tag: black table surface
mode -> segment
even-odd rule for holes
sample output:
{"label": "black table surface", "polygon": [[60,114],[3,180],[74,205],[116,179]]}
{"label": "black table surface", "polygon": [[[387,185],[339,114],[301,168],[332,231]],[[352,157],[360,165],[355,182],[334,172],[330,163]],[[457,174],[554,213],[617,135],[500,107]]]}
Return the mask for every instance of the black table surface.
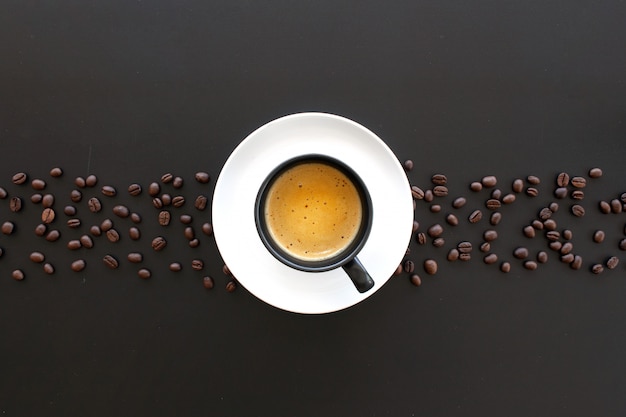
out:
{"label": "black table surface", "polygon": [[[220,415],[327,416],[441,416],[460,415],[623,416],[626,412],[626,258],[617,246],[624,235],[625,214],[601,214],[597,202],[618,198],[626,189],[626,6],[623,1],[267,1],[71,1],[4,1],[0,20],[0,187],[25,201],[22,212],[10,212],[8,199],[0,200],[0,221],[13,221],[17,231],[0,239],[0,412],[2,416]],[[414,262],[423,285],[414,287],[406,273],[394,277],[363,303],[325,316],[288,313],[263,303],[241,286],[230,293],[214,239],[199,232],[199,224],[211,221],[211,212],[194,210],[193,199],[201,193],[210,197],[221,167],[238,143],[257,127],[280,116],[304,111],[325,111],[358,121],[381,137],[401,160],[414,160],[409,182],[428,190],[433,173],[447,174],[450,195],[436,199],[443,211],[433,214],[427,202],[417,201],[415,216],[422,232],[435,222],[444,225],[444,248],[412,242],[406,259]],[[571,229],[574,252],[584,258],[582,269],[574,271],[549,248],[542,231],[532,240],[520,232],[553,200],[561,207],[553,216],[560,230]],[[148,194],[132,198],[125,189],[134,181],[145,187],[168,171],[185,179],[182,189],[163,184],[163,191],[188,199],[167,229],[159,226]],[[469,183],[494,174],[503,193],[510,193],[513,179],[539,176],[538,197],[520,193],[513,204],[502,207],[503,222],[491,227],[484,204],[490,192],[472,193]],[[32,186],[11,183],[17,171],[47,181],[46,193],[54,194],[60,240],[51,244],[33,233],[42,209],[30,201]],[[554,198],[555,177],[561,171],[586,178],[583,218],[569,213],[574,200]],[[96,237],[94,249],[68,250],[66,244],[109,216],[122,236],[118,244]],[[68,229],[64,213],[76,177],[98,176],[97,187],[81,189],[84,199],[76,205],[82,227]],[[113,204],[125,204],[143,216],[140,240],[132,241],[126,232],[132,223],[111,214]],[[532,272],[511,254],[518,245],[528,247],[532,259],[543,249],[550,260]],[[470,262],[447,262],[448,250],[464,239],[475,245]],[[490,227],[499,233],[490,250],[500,258],[493,266],[483,263],[482,233]],[[201,246],[189,248],[177,215],[190,212]],[[31,251],[42,251],[57,271],[50,276],[28,258]],[[596,276],[589,269],[615,255],[623,263]],[[151,238],[161,233],[170,241],[165,251],[156,254],[150,247]],[[103,212],[92,214],[85,201],[94,195],[103,200]],[[438,273],[427,276],[421,264],[429,257],[439,262]],[[469,224],[466,216],[477,207],[486,213],[481,223]],[[101,261],[107,253],[119,258],[120,268],[111,271]],[[99,192],[102,185],[116,186],[119,195],[110,199]],[[143,252],[143,265],[126,262],[128,252]],[[598,245],[590,237],[597,228],[606,231],[606,241]],[[452,209],[451,200],[460,195],[469,199],[465,208]],[[208,185],[193,180],[197,170],[212,174]],[[444,216],[452,212],[462,221],[458,227],[447,226]],[[74,273],[69,264],[82,257],[88,266]],[[137,277],[140,266],[153,271],[148,281]],[[65,171],[61,178],[52,178],[48,173],[56,165]],[[591,167],[603,168],[602,178],[588,178]],[[212,291],[202,287],[204,275],[215,279]],[[26,273],[23,282],[10,278],[17,267]],[[191,270],[192,259],[204,260],[203,271]],[[184,265],[180,273],[167,269],[174,260]],[[512,263],[508,275],[498,270],[501,261]]]}

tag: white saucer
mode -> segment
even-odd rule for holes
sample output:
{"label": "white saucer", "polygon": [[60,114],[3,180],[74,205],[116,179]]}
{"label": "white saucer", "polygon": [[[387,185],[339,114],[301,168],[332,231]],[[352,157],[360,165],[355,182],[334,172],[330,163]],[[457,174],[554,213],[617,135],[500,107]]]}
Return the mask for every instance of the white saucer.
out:
{"label": "white saucer", "polygon": [[[402,260],[411,237],[413,218],[413,202],[407,177],[397,158],[384,142],[368,129],[346,118],[323,113],[299,113],[274,120],[252,132],[231,154],[218,177],[213,198],[212,218],[217,246],[224,261],[238,281],[255,296],[269,304],[287,311],[310,314],[327,313],[347,308],[372,295],[390,278]],[[268,252],[258,234],[255,222],[254,206],[258,191],[262,183],[275,167],[288,159],[305,154],[318,154],[327,155],[343,161],[361,177],[369,191],[373,205],[373,223],[368,239],[358,257],[375,281],[375,287],[364,293],[359,293],[342,268],[316,273],[299,271],[284,265]]]}

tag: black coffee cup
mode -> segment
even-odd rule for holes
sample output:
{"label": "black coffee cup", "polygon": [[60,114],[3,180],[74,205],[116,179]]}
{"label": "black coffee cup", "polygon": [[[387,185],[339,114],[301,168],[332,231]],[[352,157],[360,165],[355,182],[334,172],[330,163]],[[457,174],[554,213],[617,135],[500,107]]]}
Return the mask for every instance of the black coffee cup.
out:
{"label": "black coffee cup", "polygon": [[284,162],[271,172],[260,187],[255,204],[255,217],[258,233],[265,246],[272,255],[286,265],[298,270],[309,272],[322,272],[341,267],[345,270],[359,292],[363,293],[374,287],[374,282],[357,257],[367,240],[372,225],[373,209],[370,196],[361,178],[343,162],[324,155],[312,154],[297,157]]}

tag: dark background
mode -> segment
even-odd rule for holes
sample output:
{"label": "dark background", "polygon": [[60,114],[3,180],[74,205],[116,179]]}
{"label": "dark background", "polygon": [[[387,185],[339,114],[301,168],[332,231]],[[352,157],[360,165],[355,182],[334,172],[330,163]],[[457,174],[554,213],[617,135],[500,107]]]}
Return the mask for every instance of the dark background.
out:
{"label": "dark background", "polygon": [[[266,1],[19,1],[3,1],[0,14],[0,185],[26,201],[23,213],[9,213],[7,200],[0,200],[0,221],[13,220],[19,227],[13,236],[0,235],[5,254],[0,260],[0,412],[1,416],[90,415],[450,416],[457,415],[623,416],[626,412],[626,328],[626,259],[614,270],[595,277],[588,267],[618,252],[626,216],[599,214],[597,200],[615,198],[626,190],[626,4],[622,1]],[[416,261],[424,285],[414,288],[406,275],[395,277],[365,302],[347,310],[320,316],[305,316],[281,311],[262,303],[243,288],[229,294],[214,240],[202,235],[199,249],[188,248],[178,221],[163,232],[147,195],[133,199],[125,191],[130,182],[147,185],[168,171],[185,178],[184,194],[196,225],[210,220],[210,210],[195,213],[190,201],[200,192],[210,196],[221,167],[234,147],[251,131],[276,117],[302,111],[322,111],[344,115],[370,128],[388,143],[400,160],[414,159],[410,181],[427,189],[432,173],[448,174],[451,196],[440,201],[448,213],[452,197],[465,194],[471,202],[458,213],[463,225],[445,230],[445,248],[412,245],[408,259]],[[579,220],[567,213],[571,200],[560,200],[559,227],[573,229],[575,249],[586,261],[579,272],[559,262],[555,253],[536,271],[527,271],[510,255],[514,247],[526,244],[532,255],[546,247],[546,239],[527,240],[520,231],[552,197],[555,176],[561,171],[584,176],[594,165],[604,169],[604,177],[589,182],[583,203],[588,214]],[[508,193],[512,179],[532,174],[541,177],[539,198],[520,195],[512,207],[505,207],[493,251],[514,266],[509,275],[483,263],[476,248],[471,263],[447,263],[446,250],[466,238],[478,246],[488,222],[470,226],[465,219],[471,208],[481,207],[487,194],[471,194],[467,184],[488,174],[498,175],[500,187]],[[114,218],[123,240],[113,245],[100,238],[92,250],[66,250],[65,241],[108,216],[116,203],[125,203],[143,215],[142,238],[135,243],[126,237],[129,221]],[[55,194],[61,242],[48,243],[32,234],[41,210],[29,201],[30,185],[14,186],[10,177],[19,170],[48,181],[48,191]],[[83,193],[102,197],[106,210],[94,216],[79,202],[82,231],[67,230],[63,213],[75,176],[98,175],[98,187]],[[142,251],[154,277],[142,281],[124,257],[131,251]],[[42,250],[58,271],[50,277],[27,258],[32,250]],[[415,214],[422,228],[444,220],[421,201]],[[166,232],[170,243],[160,256],[149,248],[151,237]],[[427,277],[420,265],[427,256],[439,261],[439,274]],[[101,265],[105,253],[117,255],[121,265],[115,272]],[[110,201],[98,193],[104,183],[118,187],[119,196]],[[608,232],[605,244],[593,244],[589,235],[598,227]],[[212,174],[210,185],[196,184],[192,175],[201,169]],[[80,256],[88,262],[84,272],[72,273],[69,263]],[[202,275],[214,276],[216,287],[208,292],[200,283]],[[54,180],[47,174],[54,165],[64,168],[65,176]],[[166,266],[175,259],[184,264],[183,272],[171,273]],[[21,283],[9,277],[18,266],[28,275]],[[193,258],[205,260],[205,271],[191,271]]]}

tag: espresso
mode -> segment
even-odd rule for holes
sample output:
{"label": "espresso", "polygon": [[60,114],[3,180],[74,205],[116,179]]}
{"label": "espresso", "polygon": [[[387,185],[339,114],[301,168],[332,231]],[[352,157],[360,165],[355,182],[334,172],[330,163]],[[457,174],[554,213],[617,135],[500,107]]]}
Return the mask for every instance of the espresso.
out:
{"label": "espresso", "polygon": [[358,189],[346,174],[336,167],[320,161],[310,161],[296,164],[277,175],[267,191],[263,213],[268,232],[276,245],[289,255],[302,261],[313,262],[328,260],[339,254],[352,244],[359,233],[363,216],[363,203]]}

